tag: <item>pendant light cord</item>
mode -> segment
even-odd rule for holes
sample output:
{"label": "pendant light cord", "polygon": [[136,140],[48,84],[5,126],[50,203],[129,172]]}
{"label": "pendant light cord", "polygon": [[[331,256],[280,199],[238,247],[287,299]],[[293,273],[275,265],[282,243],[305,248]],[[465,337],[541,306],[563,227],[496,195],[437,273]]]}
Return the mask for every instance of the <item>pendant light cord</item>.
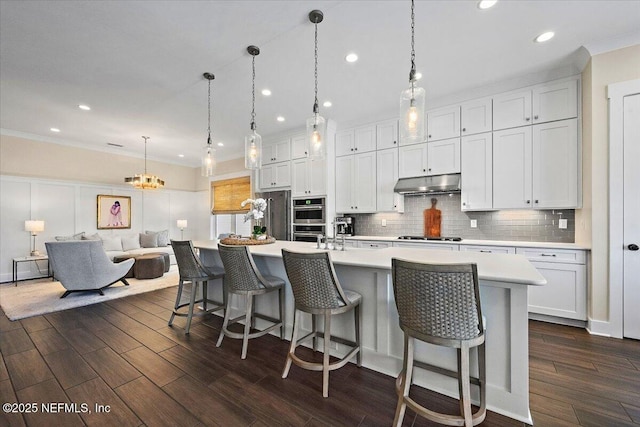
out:
{"label": "pendant light cord", "polygon": [[252,102],[251,123],[251,129],[254,130],[256,129],[255,116],[256,116],[255,111],[255,55],[253,55],[252,58]]}
{"label": "pendant light cord", "polygon": [[314,58],[315,62],[314,77],[315,81],[314,96],[315,96],[314,101],[313,112],[317,115],[319,112],[318,100],[317,96],[318,90],[318,27],[317,22],[314,23],[315,29],[315,45]]}
{"label": "pendant light cord", "polygon": [[150,137],[143,136],[143,138],[145,142],[145,152],[144,157],[145,163],[144,170],[144,174],[147,175],[147,141],[149,138]]}
{"label": "pendant light cord", "polygon": [[211,81],[209,78],[208,83],[208,137],[207,142],[208,146],[211,146],[212,142],[211,141]]}

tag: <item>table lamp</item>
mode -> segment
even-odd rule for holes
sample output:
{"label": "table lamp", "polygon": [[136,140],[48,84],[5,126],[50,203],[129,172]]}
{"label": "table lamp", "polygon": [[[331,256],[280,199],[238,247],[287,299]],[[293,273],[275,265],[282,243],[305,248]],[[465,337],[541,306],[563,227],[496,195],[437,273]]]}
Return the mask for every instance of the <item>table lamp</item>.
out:
{"label": "table lamp", "polygon": [[44,231],[44,221],[40,220],[25,220],[25,231],[28,231],[32,233],[33,241],[32,245],[31,256],[39,256],[40,254],[36,247],[36,236],[38,232]]}
{"label": "table lamp", "polygon": [[178,220],[177,221],[177,226],[181,231],[181,240],[184,240],[183,235],[183,231],[188,225],[188,221],[185,219],[180,219]]}

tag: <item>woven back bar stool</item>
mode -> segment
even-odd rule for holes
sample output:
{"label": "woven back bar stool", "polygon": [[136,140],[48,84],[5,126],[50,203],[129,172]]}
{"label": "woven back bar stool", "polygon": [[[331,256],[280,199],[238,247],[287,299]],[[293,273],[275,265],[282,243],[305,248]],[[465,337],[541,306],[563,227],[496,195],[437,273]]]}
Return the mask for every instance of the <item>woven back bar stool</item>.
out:
{"label": "woven back bar stool", "polygon": [[[175,306],[167,325],[172,326],[173,322],[175,316],[187,317],[187,321],[184,333],[189,334],[190,327],[193,316],[201,316],[224,309],[224,303],[209,300],[207,294],[208,281],[224,278],[224,270],[216,267],[205,267],[201,262],[193,246],[191,241],[179,241],[171,240],[171,244],[174,251],[179,272],[179,284]],[[185,281],[191,283],[191,291],[189,303],[181,303],[183,289]],[[202,284],[202,298],[196,300],[199,284]],[[194,308],[197,303],[202,303],[202,311],[194,313]],[[186,313],[180,311],[179,309],[188,306]],[[213,308],[207,308],[208,303],[214,304]]]}
{"label": "woven back bar stool", "polygon": [[[274,276],[262,275],[256,266],[247,246],[234,246],[218,244],[219,254],[226,272],[225,279],[226,305],[224,321],[217,343],[218,348],[222,343],[224,336],[236,339],[243,339],[241,359],[246,359],[248,340],[262,336],[280,327],[280,337],[284,340],[284,313],[284,290],[285,280]],[[277,290],[279,294],[279,318],[277,319],[262,314],[256,313],[253,298],[257,295],[266,294]],[[245,315],[230,319],[231,294],[245,296]],[[274,323],[264,330],[251,333],[249,329],[254,328],[256,317]],[[230,331],[227,327],[245,318],[244,333],[238,333]]]}
{"label": "woven back bar stool", "polygon": [[[480,302],[477,269],[476,264],[453,264],[439,265],[416,263],[393,258],[392,263],[393,288],[401,328],[404,333],[404,350],[403,367],[396,382],[398,400],[394,422],[394,426],[401,426],[407,406],[420,415],[432,421],[447,425],[468,427],[481,423],[486,417],[486,388],[485,333]],[[457,378],[460,397],[460,415],[441,414],[423,407],[412,399],[409,394],[414,366]],[[414,339],[436,345],[457,348],[458,372],[451,371],[414,360]],[[479,378],[470,378],[469,353],[472,347],[478,347]],[[470,392],[471,383],[480,387],[480,409],[472,414]]]}
{"label": "woven back bar stool", "polygon": [[[361,336],[362,314],[360,308],[362,296],[354,291],[343,290],[336,276],[333,265],[327,252],[311,253],[300,253],[292,252],[282,249],[283,260],[287,274],[292,287],[295,301],[295,311],[292,338],[282,377],[287,378],[292,362],[302,368],[310,370],[323,372],[323,397],[328,397],[329,371],[337,369],[345,365],[353,356],[357,356],[357,365],[361,366],[362,349],[361,344]],[[354,310],[355,326],[355,342],[331,335],[331,316]],[[295,353],[295,349],[302,343],[313,338],[313,347],[315,352],[318,337],[323,338],[324,344],[323,363],[309,362],[301,359]],[[330,340],[352,347],[351,351],[336,363],[329,363],[330,351]],[[300,327],[300,312],[310,313],[312,317],[312,331],[301,339],[297,338]],[[316,315],[324,315],[324,332],[317,331]]]}

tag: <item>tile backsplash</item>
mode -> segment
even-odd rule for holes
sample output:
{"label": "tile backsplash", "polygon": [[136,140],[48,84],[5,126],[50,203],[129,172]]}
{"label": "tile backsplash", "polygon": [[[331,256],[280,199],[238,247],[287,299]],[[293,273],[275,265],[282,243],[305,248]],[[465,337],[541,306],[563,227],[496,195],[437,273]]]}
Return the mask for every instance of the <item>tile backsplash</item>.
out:
{"label": "tile backsplash", "polygon": [[[414,235],[421,236],[424,231],[423,211],[431,207],[431,197],[438,200],[436,207],[441,211],[441,235],[484,240],[531,241],[573,243],[575,239],[575,211],[570,209],[564,210],[510,210],[479,212],[462,212],[460,194],[450,196],[446,195],[428,196],[430,195],[405,196],[405,213],[354,214],[356,235],[386,236]],[[567,220],[567,229],[560,229],[558,225],[561,218]],[[469,222],[473,219],[477,220],[477,228],[471,228]],[[386,227],[382,226],[382,219],[386,220]]]}

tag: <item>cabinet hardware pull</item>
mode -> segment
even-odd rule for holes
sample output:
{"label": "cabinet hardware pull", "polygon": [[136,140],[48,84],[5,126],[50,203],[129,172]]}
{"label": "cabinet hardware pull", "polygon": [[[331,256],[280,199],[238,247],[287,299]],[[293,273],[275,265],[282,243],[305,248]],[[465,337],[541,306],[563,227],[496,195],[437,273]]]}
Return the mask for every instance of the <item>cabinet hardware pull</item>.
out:
{"label": "cabinet hardware pull", "polygon": [[538,119],[538,115],[535,115],[534,118],[536,121]]}
{"label": "cabinet hardware pull", "polygon": [[462,128],[462,131],[465,132],[466,132],[466,128]]}
{"label": "cabinet hardware pull", "polygon": [[424,170],[423,168],[423,172],[426,172],[425,168]]}
{"label": "cabinet hardware pull", "polygon": [[530,118],[528,117],[524,119],[527,121],[530,121]]}
{"label": "cabinet hardware pull", "polygon": [[397,141],[393,141],[393,144],[397,144]]}
{"label": "cabinet hardware pull", "polygon": [[352,149],[351,147],[350,151],[354,151],[353,147]]}
{"label": "cabinet hardware pull", "polygon": [[480,250],[480,252],[485,253],[492,253],[492,251],[490,250]]}
{"label": "cabinet hardware pull", "polygon": [[428,135],[428,138],[431,138],[432,136],[433,135]]}
{"label": "cabinet hardware pull", "polygon": [[466,202],[463,202],[462,205],[465,206],[466,206]]}
{"label": "cabinet hardware pull", "polygon": [[536,199],[535,202],[536,204],[540,202]]}
{"label": "cabinet hardware pull", "polygon": [[541,256],[546,257],[556,257],[556,254],[543,254],[545,253],[541,254]]}
{"label": "cabinet hardware pull", "polygon": [[353,150],[357,151],[359,149],[357,147]]}
{"label": "cabinet hardware pull", "polygon": [[637,251],[639,250],[639,246],[636,244],[632,244],[634,243],[630,244],[629,244],[627,248],[631,251]]}
{"label": "cabinet hardware pull", "polygon": [[431,171],[433,169],[430,168],[427,170]]}
{"label": "cabinet hardware pull", "polygon": [[527,200],[526,203],[529,204],[530,204],[530,200]]}

